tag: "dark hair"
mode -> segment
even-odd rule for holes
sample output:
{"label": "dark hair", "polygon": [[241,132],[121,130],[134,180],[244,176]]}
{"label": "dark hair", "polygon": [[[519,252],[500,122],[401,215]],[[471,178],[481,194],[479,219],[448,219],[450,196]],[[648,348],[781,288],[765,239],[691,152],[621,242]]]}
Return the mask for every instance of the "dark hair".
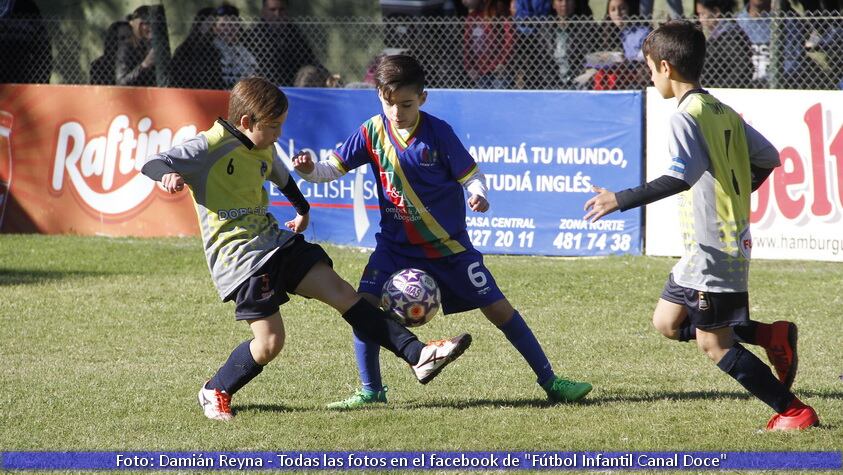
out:
{"label": "dark hair", "polygon": [[734,11],[735,5],[735,0],[697,0],[697,3],[709,10],[718,9],[722,13],[730,13]]}
{"label": "dark hair", "polygon": [[216,16],[235,16],[240,17],[239,9],[232,5],[224,3],[222,5],[216,8],[215,13]]}
{"label": "dark hair", "polygon": [[649,34],[643,43],[642,50],[645,56],[649,56],[657,66],[663,60],[667,61],[680,75],[684,79],[688,81],[698,81],[701,75],[705,58],[705,37],[701,30],[694,24],[688,21],[679,20],[665,22]]}
{"label": "dark hair", "polygon": [[229,104],[229,121],[236,126],[243,115],[249,116],[252,123],[257,124],[272,120],[286,112],[288,108],[288,101],[285,94],[275,85],[263,77],[251,77],[240,80],[236,83],[231,92]]}
{"label": "dark hair", "polygon": [[131,28],[130,24],[126,21],[120,20],[112,23],[103,34],[104,51],[103,55],[109,57],[115,56],[119,47],[120,38],[119,37],[119,32],[121,28]]}
{"label": "dark hair", "polygon": [[137,7],[132,13],[127,16],[129,21],[136,19],[140,19],[149,23],[151,11],[149,6],[143,5],[144,6]]}
{"label": "dark hair", "polygon": [[414,87],[419,94],[422,93],[426,84],[425,73],[421,65],[414,57],[407,55],[392,55],[383,57],[378,64],[375,74],[375,86],[386,99],[390,99],[391,95],[397,90],[404,87]]}

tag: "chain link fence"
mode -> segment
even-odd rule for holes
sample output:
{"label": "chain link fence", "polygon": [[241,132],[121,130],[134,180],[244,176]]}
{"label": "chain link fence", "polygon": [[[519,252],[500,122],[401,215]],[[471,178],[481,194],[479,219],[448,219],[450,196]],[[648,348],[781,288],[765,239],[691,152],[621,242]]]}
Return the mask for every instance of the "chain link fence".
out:
{"label": "chain link fence", "polygon": [[[429,88],[559,89],[608,90],[644,88],[650,81],[639,47],[654,24],[646,19],[632,19],[616,24],[610,21],[539,19],[532,20],[474,19],[451,17],[366,19],[296,18],[284,22],[197,17],[191,24],[153,23],[151,40],[137,43],[128,24],[116,24],[106,30],[91,29],[89,25],[66,20],[0,20],[0,45],[4,54],[0,66],[0,83],[109,84],[216,89],[228,89],[241,77],[260,74],[282,86],[371,87],[372,68],[380,55],[405,51],[418,57],[428,72]],[[803,17],[785,15],[756,18],[741,15],[700,21],[708,37],[708,55],[702,83],[708,87],[814,89],[843,89],[843,20],[837,12]],[[171,37],[168,31],[188,32],[183,38]]]}

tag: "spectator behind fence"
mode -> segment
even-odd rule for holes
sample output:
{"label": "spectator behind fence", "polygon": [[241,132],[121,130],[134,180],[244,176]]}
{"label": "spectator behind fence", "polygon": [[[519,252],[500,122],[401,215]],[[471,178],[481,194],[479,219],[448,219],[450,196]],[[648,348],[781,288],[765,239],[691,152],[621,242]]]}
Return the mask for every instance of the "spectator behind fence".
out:
{"label": "spectator behind fence", "polygon": [[553,0],[553,7],[556,14],[556,26],[550,35],[549,48],[552,52],[558,75],[555,87],[561,89],[579,89],[583,87],[582,79],[578,80],[585,70],[585,53],[592,51],[595,39],[600,34],[594,23],[593,12],[588,4],[588,0]]}
{"label": "spectator behind fence", "polygon": [[219,59],[222,81],[225,89],[230,89],[242,78],[253,76],[257,73],[257,62],[248,48],[241,43],[242,27],[240,21],[239,10],[233,6],[225,4],[216,10],[216,17],[212,29],[214,36],[213,43],[219,54]]}
{"label": "spectator behind fence", "polygon": [[306,65],[299,69],[294,79],[293,87],[309,87],[334,88],[343,86],[341,78],[339,74],[334,74],[322,66]]}
{"label": "spectator behind fence", "polygon": [[503,20],[507,13],[508,5],[497,0],[462,0],[462,4],[466,7],[468,11],[463,30],[462,54],[463,68],[475,87],[485,89],[504,89],[510,87],[511,82],[507,72],[507,65],[510,60],[514,43],[513,30],[511,22]]}
{"label": "spectator behind fence", "polygon": [[131,25],[126,21],[121,20],[112,23],[103,34],[103,54],[91,62],[90,69],[90,83],[94,85],[115,85],[115,68],[118,49],[120,44],[131,40],[133,33]]}
{"label": "spectator behind fence", "polygon": [[19,0],[8,2],[0,1],[0,83],[48,83],[52,72],[53,61],[50,40],[40,10],[33,0]]}
{"label": "spectator behind fence", "polygon": [[290,21],[287,11],[287,0],[263,0],[260,21],[251,28],[247,41],[251,52],[257,61],[259,73],[275,84],[288,86],[293,84],[296,73],[305,65],[320,65],[303,34],[295,24]]}
{"label": "spectator behind fence", "polygon": [[193,20],[188,36],[175,51],[170,66],[170,78],[172,86],[181,88],[204,89],[222,89],[226,87],[222,79],[220,55],[219,51],[213,44],[214,35],[211,31],[215,21],[215,7],[206,7],[199,10]]}
{"label": "spectator behind fence", "polygon": [[731,17],[735,6],[735,0],[697,0],[696,7],[696,12],[707,38],[705,65],[703,69],[701,83],[708,87],[737,88],[751,88],[754,69],[752,58],[753,52],[751,43],[747,35]]}
{"label": "spectator behind fence", "polygon": [[510,9],[514,12],[516,25],[515,38],[515,51],[512,63],[511,72],[515,89],[541,89],[546,88],[554,82],[555,72],[553,59],[549,48],[545,41],[548,36],[549,25],[542,21],[550,17],[552,12],[551,0],[512,0]]}
{"label": "spectator behind fence", "polygon": [[[682,0],[666,0],[667,8],[667,15],[669,19],[681,19],[684,15],[684,9]],[[646,18],[652,18],[654,13],[654,0],[640,0],[639,11],[639,16]]]}
{"label": "spectator behind fence", "polygon": [[810,49],[823,52],[825,52],[828,71],[827,75],[830,76],[831,82],[829,86],[839,89],[843,89],[843,22],[839,22],[835,25],[829,25],[829,30],[823,35],[819,37],[816,43],[809,45]]}
{"label": "spectator behind fence", "polygon": [[154,50],[151,45],[152,35],[152,29],[150,23],[150,6],[139,6],[128,17],[128,21],[134,33],[129,39],[118,44],[115,65],[115,84],[127,86],[152,86],[156,85],[154,54]]}
{"label": "spectator behind fence", "polygon": [[638,16],[638,3],[634,0],[608,0],[602,28],[602,51],[588,55],[587,64],[596,69],[593,81],[595,90],[614,89],[639,89],[649,84],[649,76],[641,47],[651,28],[644,22],[631,19]]}
{"label": "spectator behind fence", "polygon": [[[802,22],[793,18],[795,14],[786,2],[779,15],[783,18],[780,22],[779,41],[777,45],[772,44],[772,31],[771,0],[748,0],[745,8],[737,16],[738,23],[750,40],[753,51],[754,74],[753,79],[759,87],[808,87],[813,78],[808,77],[808,59],[804,45],[807,38],[806,31]],[[779,67],[777,71],[771,70],[772,47],[779,47]]]}

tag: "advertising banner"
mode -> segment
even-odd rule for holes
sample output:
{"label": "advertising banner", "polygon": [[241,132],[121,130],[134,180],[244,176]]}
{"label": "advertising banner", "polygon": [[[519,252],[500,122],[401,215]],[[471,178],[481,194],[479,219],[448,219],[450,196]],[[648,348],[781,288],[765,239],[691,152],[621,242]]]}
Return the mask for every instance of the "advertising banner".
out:
{"label": "advertising banner", "polygon": [[[582,256],[641,253],[640,210],[618,213],[593,224],[582,221],[584,203],[592,194],[592,184],[616,190],[639,185],[642,173],[642,94],[638,92],[556,92],[431,90],[423,110],[448,122],[486,175],[491,209],[485,213],[467,212],[467,224],[472,241],[481,252],[492,253]],[[286,89],[290,102],[290,116],[278,145],[279,155],[286,161],[303,148],[323,160],[365,121],[382,110],[375,90]],[[313,207],[308,238],[340,244],[374,247],[379,218],[377,186],[370,167],[360,167],[335,182],[319,184],[297,182]],[[281,219],[289,219],[292,210],[278,190],[272,189],[271,211]]]}
{"label": "advertising banner", "polygon": [[197,220],[190,195],[186,193],[169,195],[139,172],[147,156],[170,148],[209,126],[218,116],[227,114],[228,92],[85,86],[16,85],[2,84],[0,88],[0,232],[124,236],[173,236],[198,234]]}
{"label": "advertising banner", "polygon": [[[782,165],[775,170],[762,187],[753,194],[751,212],[752,257],[772,259],[797,259],[843,261],[843,91],[739,90],[721,89],[710,92],[743,116],[746,121],[770,140],[779,152]],[[670,116],[676,109],[676,100],[663,100],[654,88],[647,90],[647,138],[646,177],[651,180],[663,174],[669,166],[666,135]],[[675,196],[646,206],[646,253],[650,255],[681,255],[682,247]]]}

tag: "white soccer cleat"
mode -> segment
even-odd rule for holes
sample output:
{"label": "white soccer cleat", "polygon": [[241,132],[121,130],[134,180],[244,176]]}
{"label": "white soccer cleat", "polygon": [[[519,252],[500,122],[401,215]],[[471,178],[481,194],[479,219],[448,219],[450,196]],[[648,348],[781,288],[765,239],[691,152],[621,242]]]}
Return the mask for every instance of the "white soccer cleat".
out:
{"label": "white soccer cleat", "polygon": [[426,384],[432,380],[444,367],[457,358],[471,345],[471,334],[463,334],[450,339],[429,341],[425,347],[421,351],[419,362],[415,365],[411,367],[415,375],[421,384]]}
{"label": "white soccer cleat", "polygon": [[218,389],[208,389],[203,385],[198,394],[198,400],[206,417],[213,420],[228,421],[234,417],[230,407],[231,396],[227,393]]}

